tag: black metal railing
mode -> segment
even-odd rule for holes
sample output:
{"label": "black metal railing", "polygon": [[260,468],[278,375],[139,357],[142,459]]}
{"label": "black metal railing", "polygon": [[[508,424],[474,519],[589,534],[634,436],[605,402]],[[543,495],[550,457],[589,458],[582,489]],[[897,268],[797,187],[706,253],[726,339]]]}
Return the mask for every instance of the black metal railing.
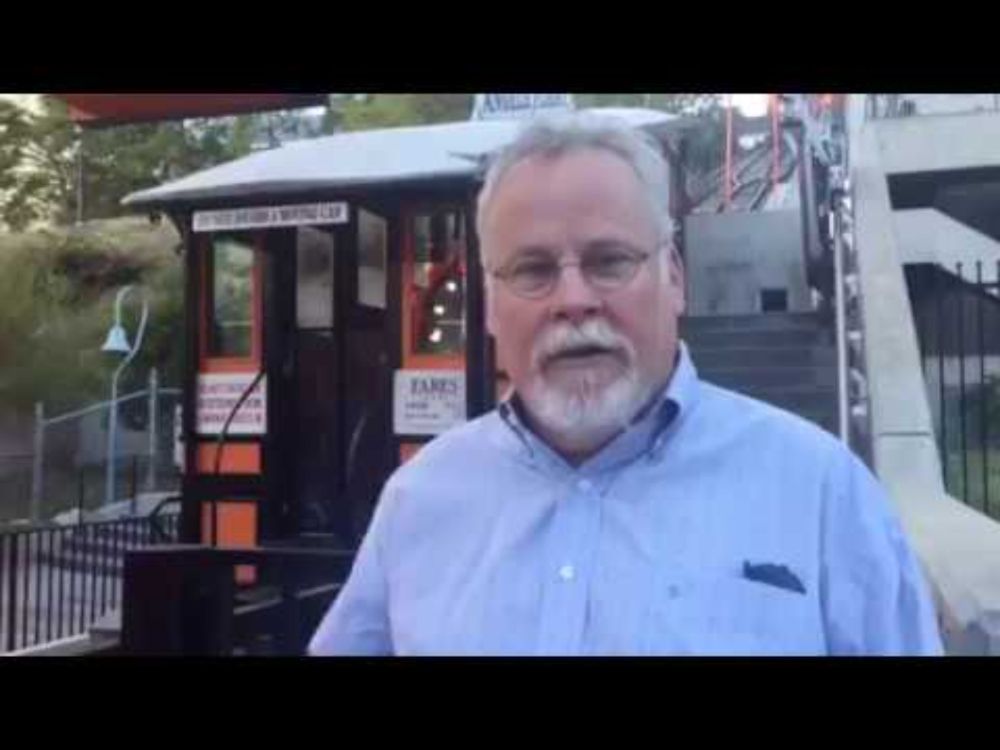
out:
{"label": "black metal railing", "polygon": [[0,530],[0,653],[14,652],[85,633],[93,623],[121,605],[123,560],[126,552],[177,539],[178,515],[172,514],[83,523],[66,526],[52,525]]}
{"label": "black metal railing", "polygon": [[1000,521],[1000,265],[987,267],[980,261],[969,264],[958,263],[953,270],[926,264],[909,266],[906,272],[930,404],[936,430],[945,486],[949,493]]}
{"label": "black metal railing", "polygon": [[125,603],[122,612],[121,654],[130,655],[303,655],[310,637],[345,581],[355,554],[353,550],[293,547],[266,547],[235,549],[189,545],[172,545],[133,551],[126,556],[124,581]]}

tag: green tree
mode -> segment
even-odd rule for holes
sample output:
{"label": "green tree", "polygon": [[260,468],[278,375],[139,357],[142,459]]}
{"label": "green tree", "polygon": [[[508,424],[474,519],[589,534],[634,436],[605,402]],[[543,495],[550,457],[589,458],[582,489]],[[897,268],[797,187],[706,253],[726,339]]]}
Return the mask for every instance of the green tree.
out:
{"label": "green tree", "polygon": [[17,232],[36,220],[48,219],[57,225],[68,223],[76,217],[82,144],[83,214],[85,219],[108,218],[125,213],[119,202],[125,195],[249,153],[262,124],[273,122],[260,115],[190,120],[182,122],[143,123],[82,131],[70,121],[65,103],[53,97],[43,97],[41,113],[33,114],[4,101],[0,106],[0,221]]}
{"label": "green tree", "polygon": [[469,119],[473,108],[474,94],[424,94],[412,95],[416,100],[414,105],[421,122],[427,124],[458,121]]}
{"label": "green tree", "polygon": [[[0,318],[5,324],[0,330],[0,410],[29,411],[32,403],[41,400],[54,409],[70,408],[102,396],[113,361],[99,350],[113,317],[113,301],[119,286],[130,283],[141,284],[150,301],[150,319],[146,340],[130,373],[139,373],[140,381],[127,387],[140,387],[148,367],[157,366],[167,383],[178,383],[182,348],[177,341],[183,306],[182,264],[172,251],[180,239],[167,221],[155,226],[139,217],[88,223],[85,227],[0,235]],[[138,325],[138,303],[125,307],[126,324],[133,337]]]}
{"label": "green tree", "polygon": [[256,124],[253,115],[241,118],[216,118],[146,124],[135,124],[90,131],[83,133],[84,213],[86,218],[107,218],[122,214],[121,199],[131,192],[152,186],[244,155],[250,151]]}
{"label": "green tree", "polygon": [[695,116],[721,108],[720,96],[713,94],[687,94],[683,93],[657,94],[626,93],[619,94],[582,93],[574,95],[574,100],[578,107],[643,107],[660,110],[676,114]]}
{"label": "green tree", "polygon": [[340,108],[339,125],[345,131],[364,130],[417,124],[419,120],[414,105],[413,95],[403,94],[374,94],[351,97],[341,102]]}
{"label": "green tree", "polygon": [[685,137],[685,166],[692,172],[699,174],[710,172],[721,165],[724,157],[725,111],[721,96],[717,94],[688,93],[650,94],[627,93],[623,94],[578,94],[573,97],[579,107],[644,107],[663,111],[682,116],[696,118],[699,124],[688,131]]}
{"label": "green tree", "polygon": [[0,101],[0,202],[8,216],[8,222],[20,227],[31,221],[31,208],[25,204],[23,197],[16,196],[16,190],[23,177],[17,173],[25,158],[25,150],[27,143],[27,134],[30,128],[26,111],[9,101]]}
{"label": "green tree", "polygon": [[0,151],[3,169],[0,185],[0,220],[16,231],[35,220],[57,212],[60,205],[69,203],[73,194],[73,174],[74,136],[70,127],[61,127],[57,106],[46,100],[46,112],[37,116],[9,103],[1,103],[0,128]]}
{"label": "green tree", "polygon": [[333,95],[330,106],[336,114],[332,116],[341,129],[349,131],[468,120],[471,114],[473,94],[356,94],[352,95]]}

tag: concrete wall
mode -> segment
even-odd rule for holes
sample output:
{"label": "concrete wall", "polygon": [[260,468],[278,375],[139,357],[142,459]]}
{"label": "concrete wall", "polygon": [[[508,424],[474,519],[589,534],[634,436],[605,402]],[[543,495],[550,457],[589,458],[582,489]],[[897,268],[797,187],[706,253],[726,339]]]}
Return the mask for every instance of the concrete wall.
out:
{"label": "concrete wall", "polygon": [[760,312],[760,290],[766,288],[782,288],[788,291],[789,311],[807,311],[812,309],[811,297],[807,286],[802,246],[801,216],[798,209],[767,212],[693,215],[685,218],[685,231],[689,310],[691,315],[746,314]]}
{"label": "concrete wall", "polygon": [[880,154],[882,172],[886,174],[963,169],[1000,166],[1000,112],[980,112],[974,113],[878,120],[872,123]]}
{"label": "concrete wall", "polygon": [[974,273],[976,261],[980,261],[991,276],[1000,258],[1000,243],[988,236],[968,226],[933,208],[893,211],[893,218],[900,258],[903,263],[937,263],[953,271],[959,262]]}
{"label": "concrete wall", "polygon": [[[917,130],[909,130],[902,146],[892,141],[899,123],[920,123],[920,117],[864,123],[859,111],[863,106],[860,95],[851,96],[851,179],[854,187],[855,237],[859,263],[868,372],[875,470],[895,501],[901,518],[933,588],[946,647],[952,654],[1000,654],[1000,524],[955,500],[945,491],[925,382],[921,372],[920,360],[886,177],[889,161],[896,169],[909,167],[898,159],[907,150],[925,166],[933,161],[935,151],[953,152],[954,143],[940,138],[976,139],[982,134],[975,122],[968,130],[943,133],[926,128],[918,141]],[[993,141],[982,141],[967,148],[967,157],[975,149],[994,149],[993,159],[1000,160]],[[939,117],[939,122],[970,120],[966,116]],[[981,121],[1000,121],[997,117],[980,116]]]}
{"label": "concrete wall", "polygon": [[997,94],[903,94],[904,99],[915,102],[917,115],[964,114],[979,111],[991,111],[997,108],[1000,101]]}

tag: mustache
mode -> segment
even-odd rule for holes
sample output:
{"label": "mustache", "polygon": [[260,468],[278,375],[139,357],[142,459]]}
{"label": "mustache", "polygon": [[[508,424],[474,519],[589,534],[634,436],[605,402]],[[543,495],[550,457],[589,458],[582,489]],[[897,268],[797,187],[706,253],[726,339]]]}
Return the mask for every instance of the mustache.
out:
{"label": "mustache", "polygon": [[630,341],[603,319],[590,319],[579,325],[563,322],[552,324],[546,328],[536,342],[532,356],[532,364],[535,369],[539,369],[555,358],[578,351],[594,349],[603,350],[620,355],[629,363],[634,362],[634,349]]}

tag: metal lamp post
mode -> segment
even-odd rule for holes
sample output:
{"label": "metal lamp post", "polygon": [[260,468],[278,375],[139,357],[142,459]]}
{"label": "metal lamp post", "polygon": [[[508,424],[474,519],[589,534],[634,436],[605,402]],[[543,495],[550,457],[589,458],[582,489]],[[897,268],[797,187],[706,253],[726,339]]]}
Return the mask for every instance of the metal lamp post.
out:
{"label": "metal lamp post", "polygon": [[126,355],[113,373],[111,381],[111,393],[109,411],[105,505],[115,502],[115,474],[117,451],[118,382],[122,373],[134,358],[141,346],[148,316],[148,302],[143,294],[142,314],[134,348],[130,346],[121,319],[122,304],[125,298],[133,289],[132,284],[119,289],[115,304],[115,321],[109,332],[102,348],[103,352]]}

